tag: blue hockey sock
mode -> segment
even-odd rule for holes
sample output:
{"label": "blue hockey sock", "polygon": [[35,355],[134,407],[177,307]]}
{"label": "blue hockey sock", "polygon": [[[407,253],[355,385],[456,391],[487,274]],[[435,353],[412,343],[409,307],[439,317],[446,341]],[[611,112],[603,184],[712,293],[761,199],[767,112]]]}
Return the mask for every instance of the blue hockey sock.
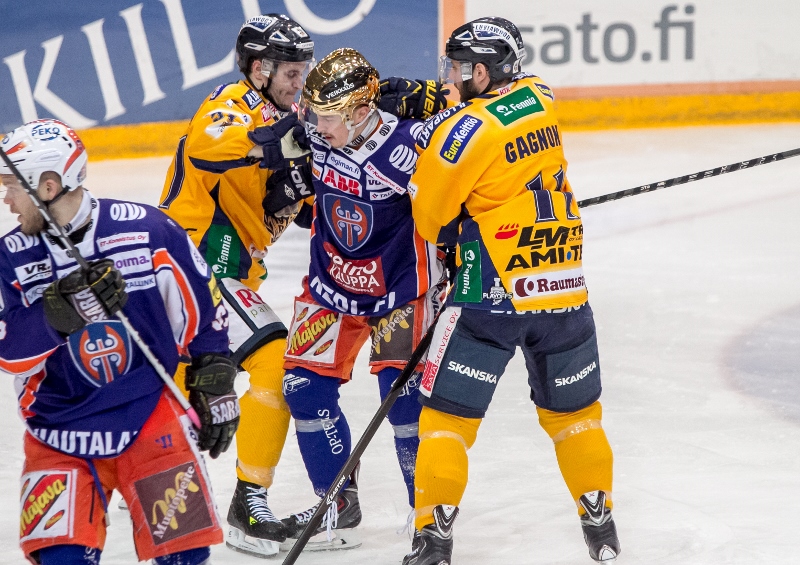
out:
{"label": "blue hockey sock", "polygon": [[155,558],[154,561],[156,565],[204,565],[210,558],[210,547],[198,548],[175,553]]}
{"label": "blue hockey sock", "polygon": [[[420,373],[414,373],[388,413],[388,418],[393,427],[397,457],[408,493],[409,506],[414,507],[414,483],[416,460],[419,443],[418,433],[421,408],[418,399],[419,392],[418,388],[420,377]],[[393,383],[401,371],[395,368],[384,368],[378,374],[381,400],[385,399],[389,392]]]}
{"label": "blue hockey sock", "polygon": [[58,545],[42,548],[38,553],[38,557],[40,565],[98,565],[100,561],[101,550],[79,545]]}
{"label": "blue hockey sock", "polygon": [[[291,392],[285,392],[285,398],[295,421],[299,448],[315,493],[320,496],[324,495],[332,484],[350,454],[351,446],[351,436],[348,423],[338,404],[340,383],[338,379],[319,375],[307,369],[297,368],[287,371],[286,379],[291,378],[295,386]],[[350,483],[345,483],[344,488]]]}

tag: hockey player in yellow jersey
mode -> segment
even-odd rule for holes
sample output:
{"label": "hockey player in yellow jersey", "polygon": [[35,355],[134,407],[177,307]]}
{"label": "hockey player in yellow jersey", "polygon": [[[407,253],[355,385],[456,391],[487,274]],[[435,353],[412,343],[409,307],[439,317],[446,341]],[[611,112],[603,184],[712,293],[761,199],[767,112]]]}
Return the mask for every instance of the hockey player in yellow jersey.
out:
{"label": "hockey player in yellow jersey", "polygon": [[463,103],[428,119],[418,138],[419,158],[410,185],[413,215],[418,231],[426,240],[447,246],[457,245],[459,266],[453,291],[436,327],[420,387],[423,410],[420,417],[420,444],[416,467],[416,535],[403,565],[450,564],[453,544],[453,524],[467,483],[468,449],[473,445],[498,381],[519,346],[526,360],[531,398],[535,404],[541,426],[553,440],[559,467],[578,512],[591,558],[599,562],[612,562],[621,551],[611,511],[613,453],[601,425],[600,368],[594,323],[582,268],[583,229],[578,208],[567,178],[561,131],[554,111],[553,92],[541,78],[519,72],[524,46],[516,25],[502,18],[479,18],[456,29],[449,38],[440,65],[440,80],[454,83]]}
{"label": "hockey player in yellow jersey", "polygon": [[282,394],[283,358],[287,329],[256,291],[267,276],[263,261],[268,247],[275,242],[300,211],[302,199],[312,194],[306,186],[293,184],[290,175],[274,174],[261,166],[249,134],[261,126],[272,124],[290,113],[296,96],[313,61],[314,42],[298,23],[283,15],[270,14],[249,19],[242,27],[236,41],[237,63],[245,78],[235,83],[218,86],[202,103],[179,144],[165,181],[160,207],[186,230],[216,274],[229,313],[231,358],[250,374],[250,387],[241,399],[241,420],[237,436],[237,485],[228,514],[229,531],[226,540],[230,548],[262,557],[275,555],[285,536],[285,528],[267,506],[267,493],[288,432],[290,414]]}

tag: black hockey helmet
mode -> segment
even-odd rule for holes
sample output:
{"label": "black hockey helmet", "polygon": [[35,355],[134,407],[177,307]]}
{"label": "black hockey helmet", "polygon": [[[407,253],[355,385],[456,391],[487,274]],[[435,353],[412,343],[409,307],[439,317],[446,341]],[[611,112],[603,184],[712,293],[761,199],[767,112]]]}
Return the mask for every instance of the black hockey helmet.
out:
{"label": "black hockey helmet", "polygon": [[305,62],[313,60],[314,42],[300,24],[285,15],[273,13],[249,18],[241,27],[236,42],[236,58],[240,71],[247,75],[250,71],[253,59],[265,59],[278,62]]}
{"label": "black hockey helmet", "polygon": [[462,76],[464,81],[471,78],[471,67],[478,62],[487,65],[491,84],[506,78],[510,78],[520,71],[520,66],[524,56],[522,37],[516,25],[510,21],[499,17],[482,17],[467,23],[454,30],[446,42],[445,53],[440,66],[440,82],[446,82],[447,75],[441,76],[448,59],[451,61],[468,62],[469,76]]}

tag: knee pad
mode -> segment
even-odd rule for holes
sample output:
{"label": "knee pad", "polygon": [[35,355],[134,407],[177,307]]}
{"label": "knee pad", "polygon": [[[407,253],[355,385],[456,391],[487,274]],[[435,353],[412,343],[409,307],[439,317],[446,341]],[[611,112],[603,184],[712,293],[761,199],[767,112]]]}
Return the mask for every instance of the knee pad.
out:
{"label": "knee pad", "polygon": [[602,429],[602,406],[598,400],[585,408],[574,412],[554,412],[537,407],[540,425],[548,433],[555,445],[574,435],[594,429]]}
{"label": "knee pad", "polygon": [[298,367],[287,371],[284,377],[283,387],[285,400],[289,407],[293,418],[298,421],[306,420],[335,419],[340,415],[339,401],[339,379],[320,375],[307,369]]}
{"label": "knee pad", "polygon": [[276,339],[264,345],[258,349],[241,362],[241,367],[250,374],[250,384],[251,390],[259,390],[263,389],[281,392],[284,373],[283,366],[283,356],[285,348],[285,339]]}
{"label": "knee pad", "polygon": [[[422,407],[419,401],[419,391],[418,387],[422,372],[415,372],[406,384],[387,414],[388,419],[394,429],[397,438],[417,437],[419,428],[418,423]],[[389,393],[392,385],[401,371],[395,368],[384,368],[378,374],[381,401],[383,401]]]}
{"label": "knee pad", "polygon": [[205,547],[203,548],[197,548],[167,555],[155,558],[153,562],[157,565],[207,565],[210,561],[210,548]]}
{"label": "knee pad", "polygon": [[98,565],[100,561],[101,550],[78,545],[59,545],[42,548],[38,553],[38,562],[42,565]]}

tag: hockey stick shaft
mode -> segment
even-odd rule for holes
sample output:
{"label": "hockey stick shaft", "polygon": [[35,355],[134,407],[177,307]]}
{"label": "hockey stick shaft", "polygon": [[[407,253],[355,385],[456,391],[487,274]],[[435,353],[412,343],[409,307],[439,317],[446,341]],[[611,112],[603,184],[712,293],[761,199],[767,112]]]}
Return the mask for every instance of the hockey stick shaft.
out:
{"label": "hockey stick shaft", "polygon": [[583,208],[640,194],[704,179],[782,160],[800,155],[800,148],[790,150],[715,168],[688,175],[681,176],[612,193],[579,201],[578,206]]}
{"label": "hockey stick shaft", "polygon": [[[199,418],[172,378],[144,341],[123,312],[119,310],[115,314],[139,348],[153,367],[158,375],[186,412],[192,422],[198,429],[201,427]],[[2,148],[0,148],[0,156],[21,184],[23,188],[36,206],[51,229],[55,231],[59,240],[70,255],[78,264],[80,269],[88,269],[88,263],[66,234],[61,226],[56,222],[43,202]]]}
{"label": "hockey stick shaft", "polygon": [[355,468],[364,452],[395,402],[413,374],[426,352],[433,338],[434,329],[439,317],[445,309],[443,305],[441,310],[435,316],[428,329],[412,353],[406,366],[394,382],[390,390],[360,438],[331,486],[321,501],[314,514],[283,561],[281,565],[293,565],[310,538],[321,522],[329,507],[335,503],[338,494],[347,479]]}

